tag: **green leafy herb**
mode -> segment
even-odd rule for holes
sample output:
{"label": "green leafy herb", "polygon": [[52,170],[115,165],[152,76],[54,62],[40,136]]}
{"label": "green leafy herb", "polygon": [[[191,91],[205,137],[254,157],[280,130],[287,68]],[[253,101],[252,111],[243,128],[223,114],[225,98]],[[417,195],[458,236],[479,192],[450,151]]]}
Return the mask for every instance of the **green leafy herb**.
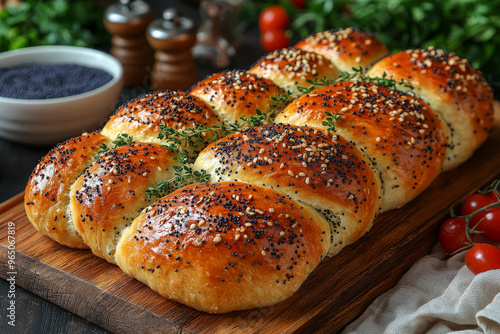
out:
{"label": "green leafy herb", "polygon": [[112,142],[114,146],[113,148],[131,144],[134,142],[133,137],[134,136],[129,136],[127,133],[117,134],[117,139],[113,141]]}
{"label": "green leafy herb", "polygon": [[327,130],[330,131],[336,131],[335,126],[336,122],[340,119],[343,114],[341,113],[337,115],[337,112],[335,112],[335,114],[330,113],[332,112],[326,112],[324,113],[328,116],[326,121],[324,121],[321,123],[325,126],[327,126]]}
{"label": "green leafy herb", "polygon": [[181,145],[184,140],[186,147],[197,148],[204,144],[208,143],[207,139],[203,137],[205,133],[213,130],[210,128],[204,128],[201,124],[196,128],[189,128],[186,130],[178,130],[163,124],[159,126],[161,130],[158,136],[159,139],[164,140],[169,143],[164,146],[173,151],[178,152]]}
{"label": "green leafy herb", "polygon": [[[178,130],[163,124],[159,126],[161,130],[158,136],[158,138],[167,142],[168,143],[162,146],[175,152],[179,151],[183,141],[184,143],[184,147],[193,148],[197,148],[210,142],[215,141],[231,133],[245,130],[250,127],[257,127],[265,124],[269,116],[265,113],[257,109],[256,110],[256,115],[252,115],[248,117],[243,116],[239,119],[243,122],[227,124],[223,122],[219,125],[213,125],[210,127],[204,127],[200,125],[196,128],[188,128],[184,130]],[[211,134],[211,140],[207,139],[210,137],[205,134]]]}
{"label": "green leafy herb", "polygon": [[110,148],[105,144],[104,143],[100,145],[100,149],[95,156],[95,159],[99,159],[103,154],[111,150],[121,146],[128,145],[132,144],[134,142],[133,137],[134,136],[130,136],[126,133],[121,133],[123,134],[118,134],[116,140],[112,141],[112,147]]}
{"label": "green leafy herb", "polygon": [[364,72],[363,67],[353,67],[351,73],[347,72],[340,72],[339,77],[335,82],[346,81],[353,81],[372,82],[378,85],[384,86],[390,88],[397,91],[399,86],[403,86],[414,90],[414,86],[406,80],[402,79],[399,81],[394,80],[392,76],[388,78],[385,72],[381,77],[375,77],[367,76]]}
{"label": "green leafy herb", "polygon": [[109,43],[110,35],[105,29],[102,21],[104,10],[98,6],[96,1],[78,0],[73,1],[61,0],[40,1],[36,0],[23,0],[19,5],[7,5],[0,13],[0,51],[12,50],[30,46],[49,45],[70,45],[86,47],[92,47],[101,44]]}
{"label": "green leafy herb", "polygon": [[103,143],[104,144],[99,145],[100,149],[94,157],[96,160],[100,158],[103,154],[110,150],[107,145]]}
{"label": "green leafy herb", "polygon": [[172,165],[175,176],[171,179],[158,182],[156,187],[150,187],[145,191],[148,198],[163,196],[175,190],[192,183],[201,183],[208,182],[210,175],[203,171],[193,170],[192,165],[188,163],[188,158],[185,153],[181,152],[177,158],[173,158],[180,164]]}
{"label": "green leafy herb", "polygon": [[292,98],[292,93],[289,91],[285,92],[283,92],[277,93],[271,97],[272,103],[268,105],[273,109],[281,109],[283,108],[289,103]]}
{"label": "green leafy herb", "polygon": [[332,85],[338,81],[339,80],[329,80],[326,76],[318,81],[318,78],[314,78],[314,80],[307,79],[306,81],[311,85],[309,87],[305,87],[297,86],[297,89],[303,94],[307,94],[319,87],[322,87]]}
{"label": "green leafy herb", "polygon": [[[307,87],[296,86],[297,90],[299,91],[301,95],[310,93],[313,90],[319,87],[328,86],[333,84],[337,82],[337,80],[330,80],[326,77],[318,80],[318,78],[314,78],[314,80],[309,79],[305,80],[311,85]],[[278,108],[282,108],[286,106],[292,99],[292,93],[289,91],[281,93],[277,93],[270,99],[274,102],[268,105],[273,109]]]}
{"label": "green leafy herb", "polygon": [[257,109],[256,110],[256,114],[258,115],[252,115],[247,118],[243,116],[239,118],[243,121],[243,125],[247,125],[251,127],[257,127],[263,125],[268,118],[268,115]]}

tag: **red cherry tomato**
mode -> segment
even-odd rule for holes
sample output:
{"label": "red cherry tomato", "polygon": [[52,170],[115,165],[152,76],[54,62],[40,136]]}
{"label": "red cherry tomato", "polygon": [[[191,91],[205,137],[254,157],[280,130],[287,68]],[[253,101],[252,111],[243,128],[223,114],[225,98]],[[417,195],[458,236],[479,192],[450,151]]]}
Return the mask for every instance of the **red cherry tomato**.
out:
{"label": "red cherry tomato", "polygon": [[270,52],[279,49],[288,47],[290,43],[289,39],[286,35],[285,30],[276,29],[262,32],[261,37],[261,43],[262,47],[266,52]]}
{"label": "red cherry tomato", "polygon": [[259,15],[258,22],[259,27],[262,32],[266,31],[279,29],[281,30],[285,30],[290,22],[290,18],[288,14],[281,5],[274,5],[264,9]]}
{"label": "red cherry tomato", "polygon": [[[439,232],[439,240],[442,248],[447,254],[451,254],[471,244],[468,239],[466,235],[466,226],[465,219],[457,217],[447,219],[441,224]],[[473,238],[472,234],[470,238]]]}
{"label": "red cherry tomato", "polygon": [[[499,199],[493,191],[491,192],[490,192],[489,196],[496,202],[500,201]],[[499,194],[500,196],[500,190],[497,190],[497,191]]]}
{"label": "red cherry tomato", "polygon": [[291,0],[291,1],[294,5],[296,7],[302,9],[306,8],[305,7],[306,0]]}
{"label": "red cherry tomato", "polygon": [[487,244],[479,243],[473,246],[465,255],[465,262],[467,266],[474,274],[478,274],[487,271],[491,270],[500,269],[500,248]]}
{"label": "red cherry tomato", "polygon": [[478,210],[486,206],[494,203],[495,201],[490,196],[477,193],[475,193],[466,199],[462,204],[460,210],[460,215],[469,215]]}
{"label": "red cherry tomato", "polygon": [[500,241],[500,207],[494,207],[478,213],[473,216],[469,222],[469,226],[477,231],[481,231],[485,237],[493,241]]}

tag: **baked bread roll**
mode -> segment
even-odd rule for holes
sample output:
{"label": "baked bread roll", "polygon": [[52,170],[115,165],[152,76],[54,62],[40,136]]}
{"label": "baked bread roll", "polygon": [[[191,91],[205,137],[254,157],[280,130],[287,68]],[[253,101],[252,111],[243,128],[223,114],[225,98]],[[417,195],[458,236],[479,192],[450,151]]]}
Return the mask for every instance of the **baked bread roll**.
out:
{"label": "baked bread roll", "polygon": [[25,191],[24,197],[26,214],[30,222],[38,231],[59,243],[69,247],[78,248],[88,248],[81,237],[76,231],[69,206],[70,200],[69,194],[71,186],[84,170],[94,162],[102,144],[108,145],[110,140],[98,132],[94,132],[70,139],[52,149],[38,164],[30,176]]}
{"label": "baked bread roll", "polygon": [[327,135],[318,130],[279,124],[275,125],[252,128],[242,133],[232,134],[213,143],[201,152],[194,164],[194,169],[205,169],[211,176],[213,182],[232,180],[237,180],[270,187],[283,194],[297,201],[311,206],[326,217],[331,227],[331,242],[328,255],[331,256],[337,253],[344,247],[354,242],[370,229],[380,207],[381,189],[380,180],[372,165],[354,145],[335,133]]}
{"label": "baked bread roll", "polygon": [[129,229],[125,231],[117,247],[116,261],[123,271],[149,286],[164,297],[177,301],[201,311],[212,313],[222,313],[272,305],[284,300],[294,293],[326,254],[329,247],[328,224],[315,210],[300,204],[269,188],[238,182],[223,182],[188,186],[160,199],[141,213]]}
{"label": "baked bread roll", "polygon": [[325,112],[341,115],[335,125],[335,132],[348,139],[352,140],[370,159],[380,173],[384,190],[381,212],[400,207],[414,198],[427,188],[440,172],[445,159],[448,145],[449,129],[425,102],[412,94],[401,92],[369,82],[341,82],[329,87],[321,88],[301,97],[290,104],[275,118],[276,122],[298,125],[303,124],[321,129],[328,129],[323,123],[330,117]]}
{"label": "baked bread roll", "polygon": [[[111,138],[115,138],[120,134],[126,133],[133,136],[134,141],[139,142],[152,142],[164,144],[169,142],[158,138],[161,129],[160,125],[164,125],[179,131],[183,130],[188,132],[199,127],[209,128],[213,125],[220,125],[219,119],[212,109],[202,101],[193,95],[180,91],[158,91],[142,95],[121,106],[110,118],[103,128],[102,133]],[[196,157],[200,150],[205,146],[203,142],[199,142],[199,147],[191,147],[187,145],[185,140],[181,140],[180,149],[184,150],[190,157]],[[204,132],[203,136],[209,140],[210,134]]]}
{"label": "baked bread roll", "polygon": [[[242,123],[241,117],[249,117],[257,114],[256,109],[268,115],[272,115],[277,113],[279,107],[272,108],[273,101],[271,98],[283,92],[282,90],[271,81],[264,78],[260,78],[256,74],[240,70],[234,70],[214,74],[209,76],[190,89],[190,93],[196,96],[210,105],[222,121],[227,124]],[[265,122],[271,123],[270,119]]]}
{"label": "baked bread roll", "polygon": [[174,178],[174,171],[171,167],[172,161],[178,154],[152,143],[137,143],[139,144],[121,146],[104,154],[76,180],[71,189],[71,213],[77,230],[94,254],[105,259],[109,262],[114,263],[115,247],[124,229],[130,225],[143,209],[153,202],[146,195],[146,190],[150,187],[155,187],[158,182]]}
{"label": "baked bread roll", "polygon": [[357,68],[361,67],[365,70],[371,67],[378,60],[389,54],[387,47],[378,39],[370,33],[351,28],[331,30],[314,34],[298,42],[295,46],[301,49],[319,54],[330,60],[341,72],[353,73],[353,68]]}
{"label": "baked bread roll", "polygon": [[302,87],[307,88],[311,86],[310,81],[326,79],[330,81],[338,78],[338,71],[330,61],[319,54],[313,53],[293,47],[274,51],[261,58],[249,71],[272,81],[280,87],[286,92],[290,92],[292,97],[297,97],[303,94],[297,87]]}
{"label": "baked bread roll", "polygon": [[[408,81],[414,86],[412,90],[424,99],[444,120],[450,126],[452,135],[451,140],[452,154],[448,155],[448,160],[445,164],[445,171],[454,168],[469,158],[473,153],[486,139],[493,126],[493,95],[491,89],[480,72],[472,67],[466,59],[440,49],[429,48],[427,49],[409,50],[386,57],[376,64],[367,74],[371,76],[380,76],[384,74],[397,80],[403,79]],[[398,89],[407,90],[410,88],[401,85]]]}

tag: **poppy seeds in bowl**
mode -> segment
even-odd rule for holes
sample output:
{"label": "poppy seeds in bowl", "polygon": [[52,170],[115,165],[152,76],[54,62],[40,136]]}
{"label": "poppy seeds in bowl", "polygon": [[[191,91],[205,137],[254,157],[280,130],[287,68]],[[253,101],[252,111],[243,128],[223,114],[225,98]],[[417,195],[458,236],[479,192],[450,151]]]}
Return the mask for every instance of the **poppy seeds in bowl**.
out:
{"label": "poppy seeds in bowl", "polygon": [[0,68],[0,96],[3,97],[19,99],[50,99],[71,96],[81,94],[93,90],[106,84],[113,79],[111,74],[101,69],[75,64],[63,64],[33,63]]}

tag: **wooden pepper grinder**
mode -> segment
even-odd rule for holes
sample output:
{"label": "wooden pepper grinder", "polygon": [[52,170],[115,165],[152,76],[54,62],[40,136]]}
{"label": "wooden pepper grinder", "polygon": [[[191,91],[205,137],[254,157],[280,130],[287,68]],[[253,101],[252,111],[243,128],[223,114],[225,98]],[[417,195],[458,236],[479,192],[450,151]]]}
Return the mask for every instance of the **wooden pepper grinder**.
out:
{"label": "wooden pepper grinder", "polygon": [[151,88],[154,90],[185,90],[191,87],[198,79],[198,72],[195,64],[192,58],[191,50],[196,41],[196,28],[194,22],[188,18],[182,16],[176,9],[168,9],[163,12],[163,19],[159,19],[152,22],[148,28],[147,39],[150,44],[156,51],[154,56],[155,60],[151,77]]}
{"label": "wooden pepper grinder", "polygon": [[153,15],[148,4],[142,1],[120,0],[120,2],[107,8],[104,19],[104,24],[107,29],[113,36],[111,41],[112,45],[110,53],[122,63],[124,72],[124,85],[128,87],[147,84],[147,77],[153,63],[153,53],[146,39],[146,29],[153,19]]}

